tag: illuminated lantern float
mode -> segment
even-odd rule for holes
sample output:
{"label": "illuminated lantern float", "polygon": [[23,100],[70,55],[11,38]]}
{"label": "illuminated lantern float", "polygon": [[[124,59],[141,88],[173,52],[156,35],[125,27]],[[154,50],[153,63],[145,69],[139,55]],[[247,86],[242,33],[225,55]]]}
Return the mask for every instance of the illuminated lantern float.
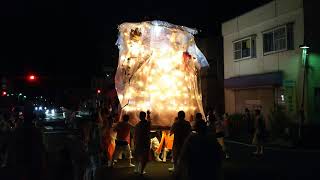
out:
{"label": "illuminated lantern float", "polygon": [[208,66],[207,60],[195,44],[195,40],[193,35],[197,33],[195,29],[174,25],[166,22],[158,21],[134,23],[124,23],[119,26],[119,37],[117,43],[119,50],[119,57],[118,66],[115,79],[115,85],[122,110],[122,114],[126,113],[130,115],[133,125],[137,122],[140,111],[150,111],[152,124],[158,126],[171,126],[173,123],[178,111],[182,110],[186,112],[186,119],[189,120],[198,112],[204,114],[202,103],[200,76],[200,71],[201,67]]}

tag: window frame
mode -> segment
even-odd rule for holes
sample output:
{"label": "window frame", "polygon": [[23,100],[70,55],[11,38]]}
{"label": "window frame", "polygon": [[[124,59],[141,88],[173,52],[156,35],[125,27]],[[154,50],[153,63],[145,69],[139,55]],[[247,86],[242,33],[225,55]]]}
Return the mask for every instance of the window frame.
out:
{"label": "window frame", "polygon": [[[289,50],[288,47],[288,29],[287,24],[283,25],[282,25],[271,29],[266,31],[262,32],[263,45],[263,55],[265,56],[271,54],[287,51]],[[285,36],[284,40],[285,38],[285,46],[287,46],[283,49],[275,50],[275,46],[276,42],[275,35],[274,36],[276,30],[282,29],[283,27],[285,31],[284,32]],[[273,36],[273,51],[271,51],[265,52],[265,42],[264,35],[272,32]]]}
{"label": "window frame", "polygon": [[[247,37],[240,39],[237,40],[232,42],[233,44],[233,57],[234,61],[239,61],[247,59],[256,58],[252,56],[254,55],[253,54],[252,50],[253,52],[252,44],[253,36],[248,36],[250,37]],[[248,40],[250,41],[250,55],[246,57],[242,57],[242,41],[245,41]],[[241,46],[240,50],[241,54],[241,58],[237,59],[236,60],[235,54],[236,50],[235,49],[235,44],[240,42]],[[239,51],[238,49],[237,51]],[[255,44],[256,46],[256,43]]]}

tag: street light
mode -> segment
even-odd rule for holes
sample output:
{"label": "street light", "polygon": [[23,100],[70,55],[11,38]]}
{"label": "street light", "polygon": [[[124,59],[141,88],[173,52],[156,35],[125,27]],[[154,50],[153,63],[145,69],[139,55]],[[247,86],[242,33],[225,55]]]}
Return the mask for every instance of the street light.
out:
{"label": "street light", "polygon": [[305,45],[301,45],[299,46],[301,50],[302,48],[302,60],[304,65],[306,65],[307,53],[308,48],[309,50],[309,46]]}
{"label": "street light", "polygon": [[302,49],[309,49],[310,47],[304,44],[305,45],[303,45],[298,46]]}
{"label": "street light", "polygon": [[309,48],[310,47],[304,44],[299,46],[302,51],[302,60],[304,67],[303,77],[302,94],[301,100],[300,115],[299,133],[299,139],[301,139],[302,132],[302,127],[305,120],[304,102],[305,90],[305,86],[307,75],[308,70],[307,51]]}

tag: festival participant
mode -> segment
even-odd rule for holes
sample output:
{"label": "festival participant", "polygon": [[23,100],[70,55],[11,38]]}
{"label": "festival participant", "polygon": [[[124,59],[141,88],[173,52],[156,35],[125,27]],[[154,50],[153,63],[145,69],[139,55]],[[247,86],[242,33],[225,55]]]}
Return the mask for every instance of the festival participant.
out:
{"label": "festival participant", "polygon": [[263,155],[263,147],[265,135],[265,122],[263,118],[263,116],[260,109],[256,109],[255,112],[255,131],[252,143],[255,145],[256,145],[256,151],[253,153],[256,155]]}
{"label": "festival participant", "polygon": [[[210,132],[210,129],[207,128],[204,121],[197,121],[194,125],[194,130],[187,138],[182,148],[178,163],[175,170],[174,179],[181,180],[179,179],[187,180],[210,179],[222,179],[222,172],[223,153],[221,147],[215,138],[215,134]],[[199,158],[198,154],[201,154],[203,158]]]}
{"label": "festival participant", "polygon": [[150,147],[150,138],[149,140],[150,134],[150,122],[146,120],[146,113],[144,112],[140,112],[139,116],[140,120],[136,126],[135,129],[134,141],[135,143],[135,150],[134,154],[137,164],[136,163],[135,173],[139,173],[141,175],[145,174],[145,172],[144,170],[148,161],[149,157]]}
{"label": "festival participant", "polygon": [[224,151],[225,155],[225,158],[228,159],[230,158],[228,153],[227,150],[224,139],[225,135],[225,130],[224,121],[218,116],[216,116],[220,118],[216,118],[214,124],[215,125],[216,137],[218,142],[221,146],[223,151]]}
{"label": "festival participant", "polygon": [[174,134],[171,134],[170,136],[170,131],[166,130],[165,130],[163,132],[162,130],[162,135],[161,140],[159,146],[157,150],[157,153],[160,154],[162,149],[163,149],[162,156],[162,161],[165,162],[166,162],[168,152],[172,151],[173,144],[174,138]]}
{"label": "festival participant", "polygon": [[152,134],[150,141],[150,149],[153,151],[154,157],[157,162],[161,162],[162,161],[159,157],[160,153],[157,152],[159,151],[157,151],[160,145],[159,141],[157,137],[157,133],[158,132],[154,131],[150,134]]}
{"label": "festival participant", "polygon": [[107,161],[107,166],[110,167],[113,165],[112,162],[116,144],[115,141],[117,135],[116,131],[113,130],[111,121],[109,120],[108,120],[107,116],[101,116],[103,117],[102,121],[103,123],[101,132],[102,140],[102,148],[104,149]]}
{"label": "festival participant", "polygon": [[115,128],[116,133],[117,131],[116,147],[114,155],[114,159],[116,159],[120,156],[121,158],[123,153],[124,153],[129,162],[129,167],[134,167],[135,165],[131,163],[132,155],[130,145],[130,132],[131,126],[129,123],[129,114],[128,116],[127,114],[123,116],[123,120],[116,125]]}
{"label": "festival participant", "polygon": [[168,169],[170,171],[174,171],[174,167],[177,165],[178,159],[180,155],[181,150],[186,138],[187,138],[191,131],[191,126],[189,122],[185,120],[185,112],[183,111],[179,111],[178,114],[178,119],[173,125],[171,128],[170,135],[172,134],[176,135],[175,136],[173,143],[173,167]]}

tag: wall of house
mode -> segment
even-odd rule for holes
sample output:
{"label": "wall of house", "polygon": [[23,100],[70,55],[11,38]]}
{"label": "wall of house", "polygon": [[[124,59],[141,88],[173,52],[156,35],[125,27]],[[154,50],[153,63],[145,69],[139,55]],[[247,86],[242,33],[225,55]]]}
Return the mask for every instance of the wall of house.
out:
{"label": "wall of house", "polygon": [[[254,74],[259,74],[277,71],[284,71],[285,79],[297,79],[299,73],[301,61],[300,62],[301,54],[299,45],[303,44],[304,36],[304,25],[303,10],[301,0],[278,0],[276,5],[275,1],[274,1],[264,6],[224,23],[222,26],[222,33],[224,37],[224,73],[225,79],[238,76]],[[290,22],[294,22],[294,46],[295,50],[276,53],[268,55],[263,55],[263,41],[262,32]],[[241,39],[251,35],[256,35],[256,41],[257,57],[249,59],[237,61],[234,61],[233,48],[233,41]]]}
{"label": "wall of house", "polygon": [[[295,112],[298,108],[301,92],[303,69],[301,58],[301,50],[298,46],[304,43],[304,25],[303,2],[302,0],[276,0],[258,8],[226,22],[222,24],[222,32],[224,39],[224,78],[226,79],[234,77],[257,74],[262,74],[272,72],[283,71],[284,89],[290,89],[294,93],[292,99],[293,99]],[[263,54],[263,32],[267,31],[279,26],[287,24],[288,23],[293,23],[294,45],[294,49],[266,55]],[[250,36],[256,36],[256,57],[252,58],[234,61],[233,42]],[[238,112],[241,110],[232,106],[237,106],[236,91],[225,89],[225,97],[226,111],[231,112]],[[265,103],[268,107],[275,102],[277,97],[273,97],[272,102]],[[265,109],[265,111],[269,111],[269,109]],[[269,94],[275,94],[270,92]]]}

